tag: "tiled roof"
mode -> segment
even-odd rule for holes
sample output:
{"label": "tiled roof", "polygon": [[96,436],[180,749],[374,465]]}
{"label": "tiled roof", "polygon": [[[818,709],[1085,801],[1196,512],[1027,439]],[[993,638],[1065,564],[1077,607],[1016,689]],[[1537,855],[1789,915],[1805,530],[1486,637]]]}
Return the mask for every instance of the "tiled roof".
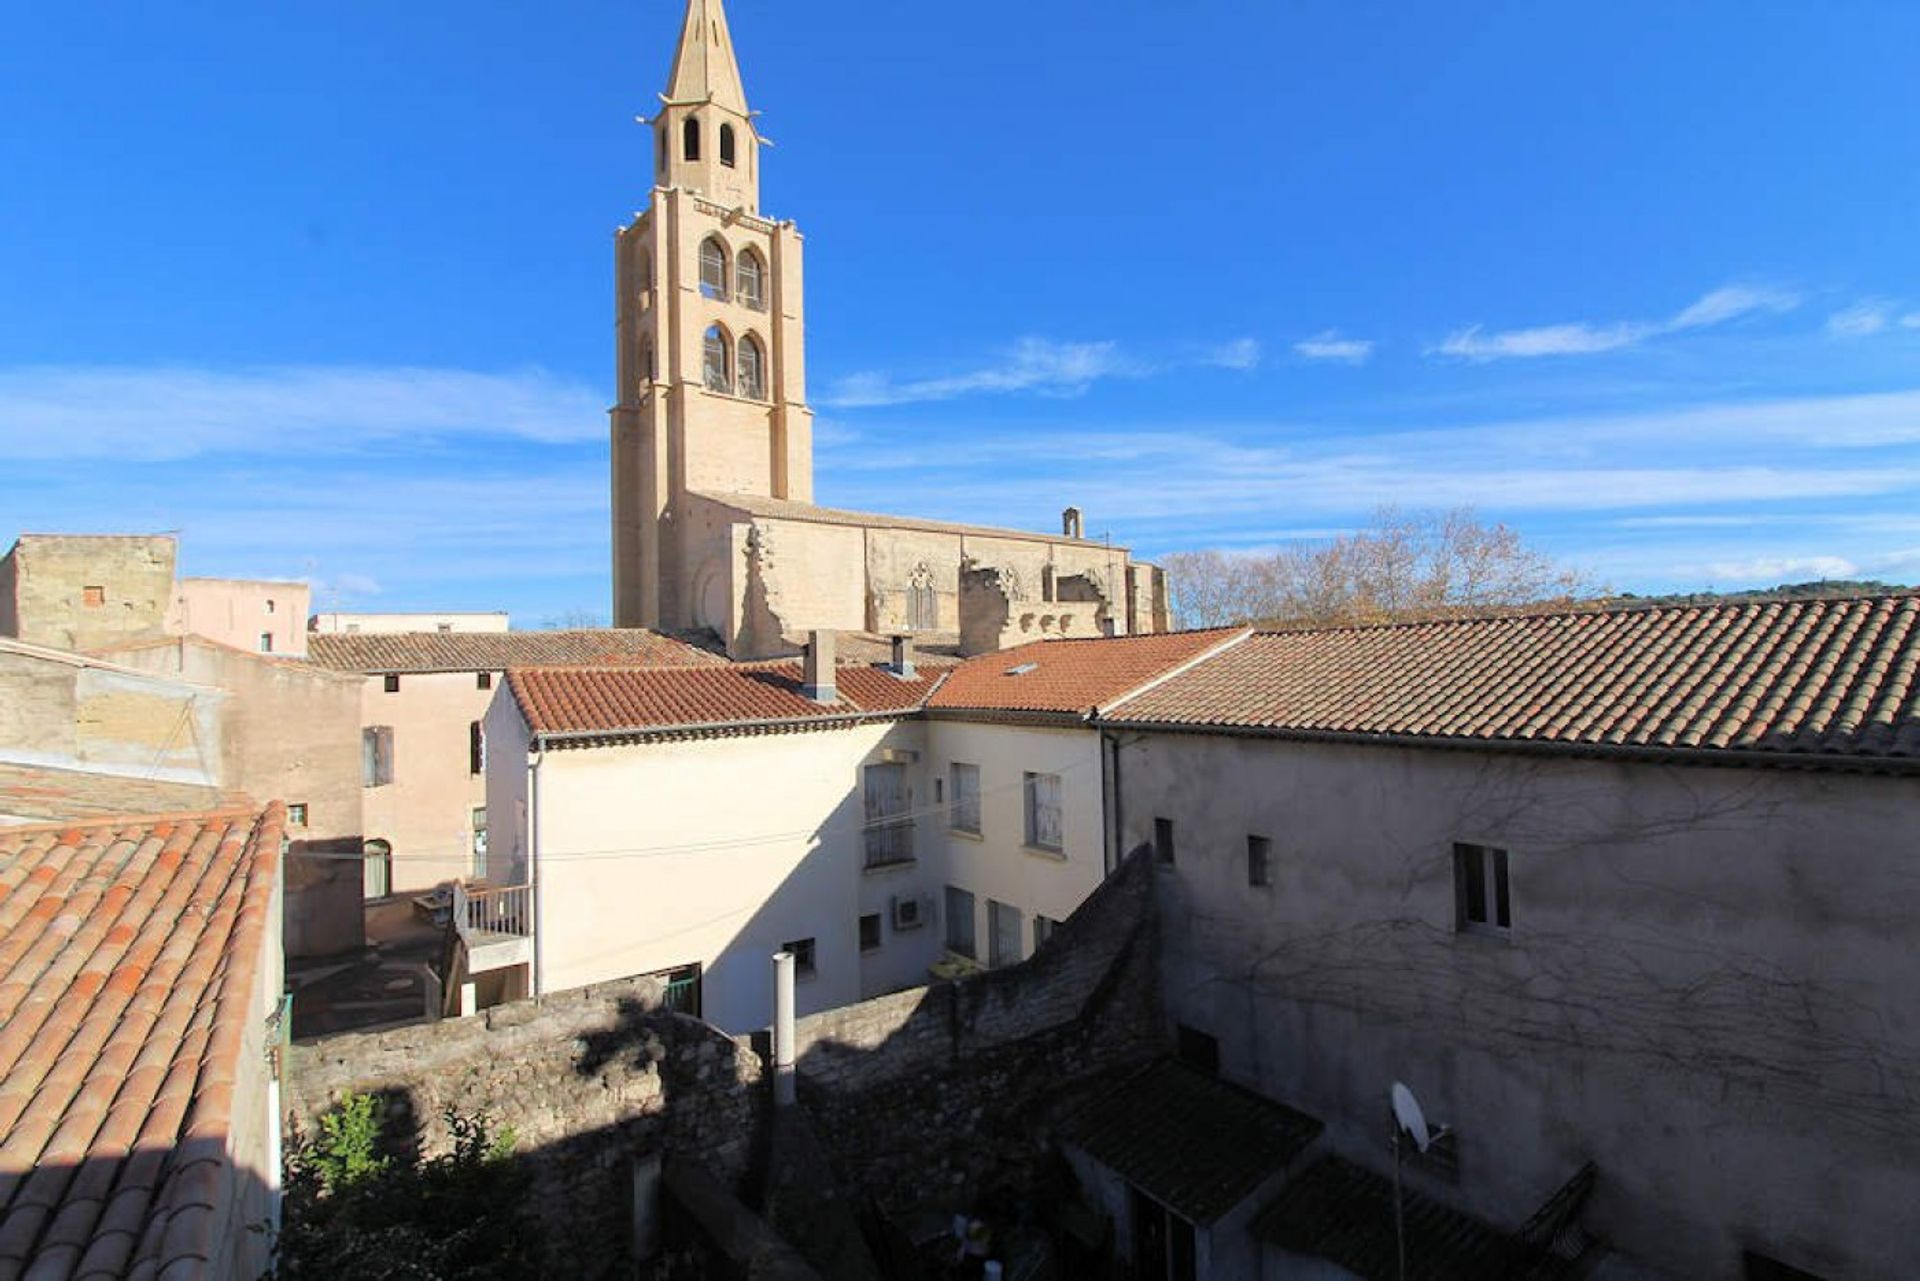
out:
{"label": "tiled roof", "polygon": [[43,822],[68,822],[122,815],[203,810],[242,802],[238,794],[202,783],[159,781],[135,777],[0,762],[0,816]]}
{"label": "tiled roof", "polygon": [[1117,1087],[1105,1088],[1063,1125],[1062,1136],[1166,1206],[1198,1225],[1208,1226],[1253,1194],[1268,1178],[1283,1171],[1324,1129],[1320,1120],[1208,1074],[1170,1060],[1158,1062]]}
{"label": "tiled roof", "polygon": [[1243,627],[1127,637],[1043,640],[980,656],[962,663],[929,704],[936,709],[1048,712],[1081,714],[1112,703],[1132,692],[1248,635]]}
{"label": "tiled roof", "polygon": [[656,666],[719,666],[725,658],[674,636],[645,629],[580,629],[551,631],[372,633],[315,633],[308,635],[309,661],[324,668],[367,673],[401,673],[501,671],[517,666],[629,663]]}
{"label": "tiled roof", "polygon": [[[1250,1229],[1258,1239],[1292,1252],[1326,1259],[1368,1281],[1396,1281],[1398,1261],[1391,1179],[1372,1173],[1335,1156],[1325,1156],[1290,1181],[1277,1198],[1254,1218]],[[1408,1281],[1491,1281],[1524,1275],[1528,1252],[1493,1228],[1407,1188],[1402,1190]]]}
{"label": "tiled roof", "polygon": [[0,1212],[0,1276],[112,1278],[155,1275],[180,1262],[195,1276],[218,1245],[212,1238],[229,1187],[226,1150],[239,1075],[262,1066],[243,1062],[243,1036],[256,1017],[255,986],[269,929],[285,816],[278,804],[261,813],[239,811],[72,826],[0,828]]}
{"label": "tiled roof", "polygon": [[879,668],[843,665],[835,670],[839,700],[830,706],[814,702],[802,693],[802,665],[793,662],[675,670],[626,667],[512,669],[507,682],[527,724],[535,733],[557,735],[781,722],[801,722],[866,714],[910,713],[918,709],[944,673],[932,670],[904,681]]}
{"label": "tiled roof", "polygon": [[1783,754],[1912,761],[1920,757],[1920,593],[1830,600],[1558,613],[1476,620],[1261,634],[1110,711],[1114,723],[1255,729],[1307,736],[1350,735],[1777,757]]}
{"label": "tiled roof", "polygon": [[712,491],[694,491],[698,497],[760,517],[826,524],[952,534],[988,538],[1062,543],[1100,551],[1112,551],[1125,555],[1127,548],[1098,541],[1041,532],[955,523],[823,507],[808,503],[762,496]]}

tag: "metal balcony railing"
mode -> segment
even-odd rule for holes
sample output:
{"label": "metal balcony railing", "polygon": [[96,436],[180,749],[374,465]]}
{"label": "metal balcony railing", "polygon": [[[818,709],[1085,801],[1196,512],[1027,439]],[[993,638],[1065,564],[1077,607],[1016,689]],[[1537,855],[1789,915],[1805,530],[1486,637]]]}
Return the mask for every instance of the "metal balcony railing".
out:
{"label": "metal balcony railing", "polygon": [[531,933],[531,886],[522,885],[493,888],[471,888],[463,883],[456,883],[453,892],[453,921],[462,938],[471,945],[489,935],[528,937]]}

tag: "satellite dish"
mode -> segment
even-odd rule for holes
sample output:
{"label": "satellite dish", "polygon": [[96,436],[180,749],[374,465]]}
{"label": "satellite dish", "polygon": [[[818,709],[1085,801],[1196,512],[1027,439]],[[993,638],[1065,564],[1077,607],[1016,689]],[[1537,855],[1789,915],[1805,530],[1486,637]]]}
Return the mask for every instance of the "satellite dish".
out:
{"label": "satellite dish", "polygon": [[1391,1086],[1391,1104],[1398,1125],[1410,1135],[1415,1146],[1422,1153],[1427,1151],[1433,1139],[1422,1109],[1411,1089],[1396,1080]]}

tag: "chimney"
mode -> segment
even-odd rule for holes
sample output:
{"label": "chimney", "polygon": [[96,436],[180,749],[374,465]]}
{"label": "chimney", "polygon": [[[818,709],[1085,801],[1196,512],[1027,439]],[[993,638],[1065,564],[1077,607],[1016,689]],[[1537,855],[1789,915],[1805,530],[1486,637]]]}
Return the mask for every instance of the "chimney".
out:
{"label": "chimney", "polygon": [[914,679],[917,675],[912,637],[904,633],[892,636],[892,658],[890,670],[895,676],[904,679]]}
{"label": "chimney", "polygon": [[803,664],[803,695],[819,703],[835,703],[838,699],[836,676],[835,635],[832,631],[816,630],[809,633]]}
{"label": "chimney", "polygon": [[1064,509],[1062,516],[1063,536],[1073,539],[1083,539],[1083,517],[1080,508],[1070,506]]}

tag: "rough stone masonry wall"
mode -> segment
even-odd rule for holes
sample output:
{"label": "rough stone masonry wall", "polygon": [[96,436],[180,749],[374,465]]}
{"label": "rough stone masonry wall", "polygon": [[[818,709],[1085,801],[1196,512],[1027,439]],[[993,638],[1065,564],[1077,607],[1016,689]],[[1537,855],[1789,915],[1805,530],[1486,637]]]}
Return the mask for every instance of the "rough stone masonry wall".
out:
{"label": "rough stone masonry wall", "polygon": [[496,1127],[512,1127],[520,1159],[529,1163],[534,1182],[534,1214],[547,1226],[551,1276],[614,1275],[627,1256],[632,1228],[631,1158],[655,1151],[689,1154],[730,1184],[743,1183],[756,1148],[763,1119],[762,1060],[749,1048],[699,1020],[660,1010],[661,986],[653,979],[635,979],[497,1007],[475,1017],[363,1034],[347,1034],[292,1048],[287,1107],[304,1132],[314,1132],[316,1118],[349,1092],[373,1093],[387,1101],[392,1128],[418,1127],[419,1146],[427,1156],[447,1152],[451,1142],[441,1113],[448,1105],[467,1115],[485,1110]]}
{"label": "rough stone masonry wall", "polygon": [[1159,1003],[1152,865],[1136,854],[1024,964],[954,983],[900,993],[802,1019],[796,1026],[801,1098],[844,1182],[890,1210],[931,1202],[961,1209],[982,1191],[1026,1187],[1039,1174],[1045,1132],[1077,1085],[1166,1051],[1166,1033]]}

